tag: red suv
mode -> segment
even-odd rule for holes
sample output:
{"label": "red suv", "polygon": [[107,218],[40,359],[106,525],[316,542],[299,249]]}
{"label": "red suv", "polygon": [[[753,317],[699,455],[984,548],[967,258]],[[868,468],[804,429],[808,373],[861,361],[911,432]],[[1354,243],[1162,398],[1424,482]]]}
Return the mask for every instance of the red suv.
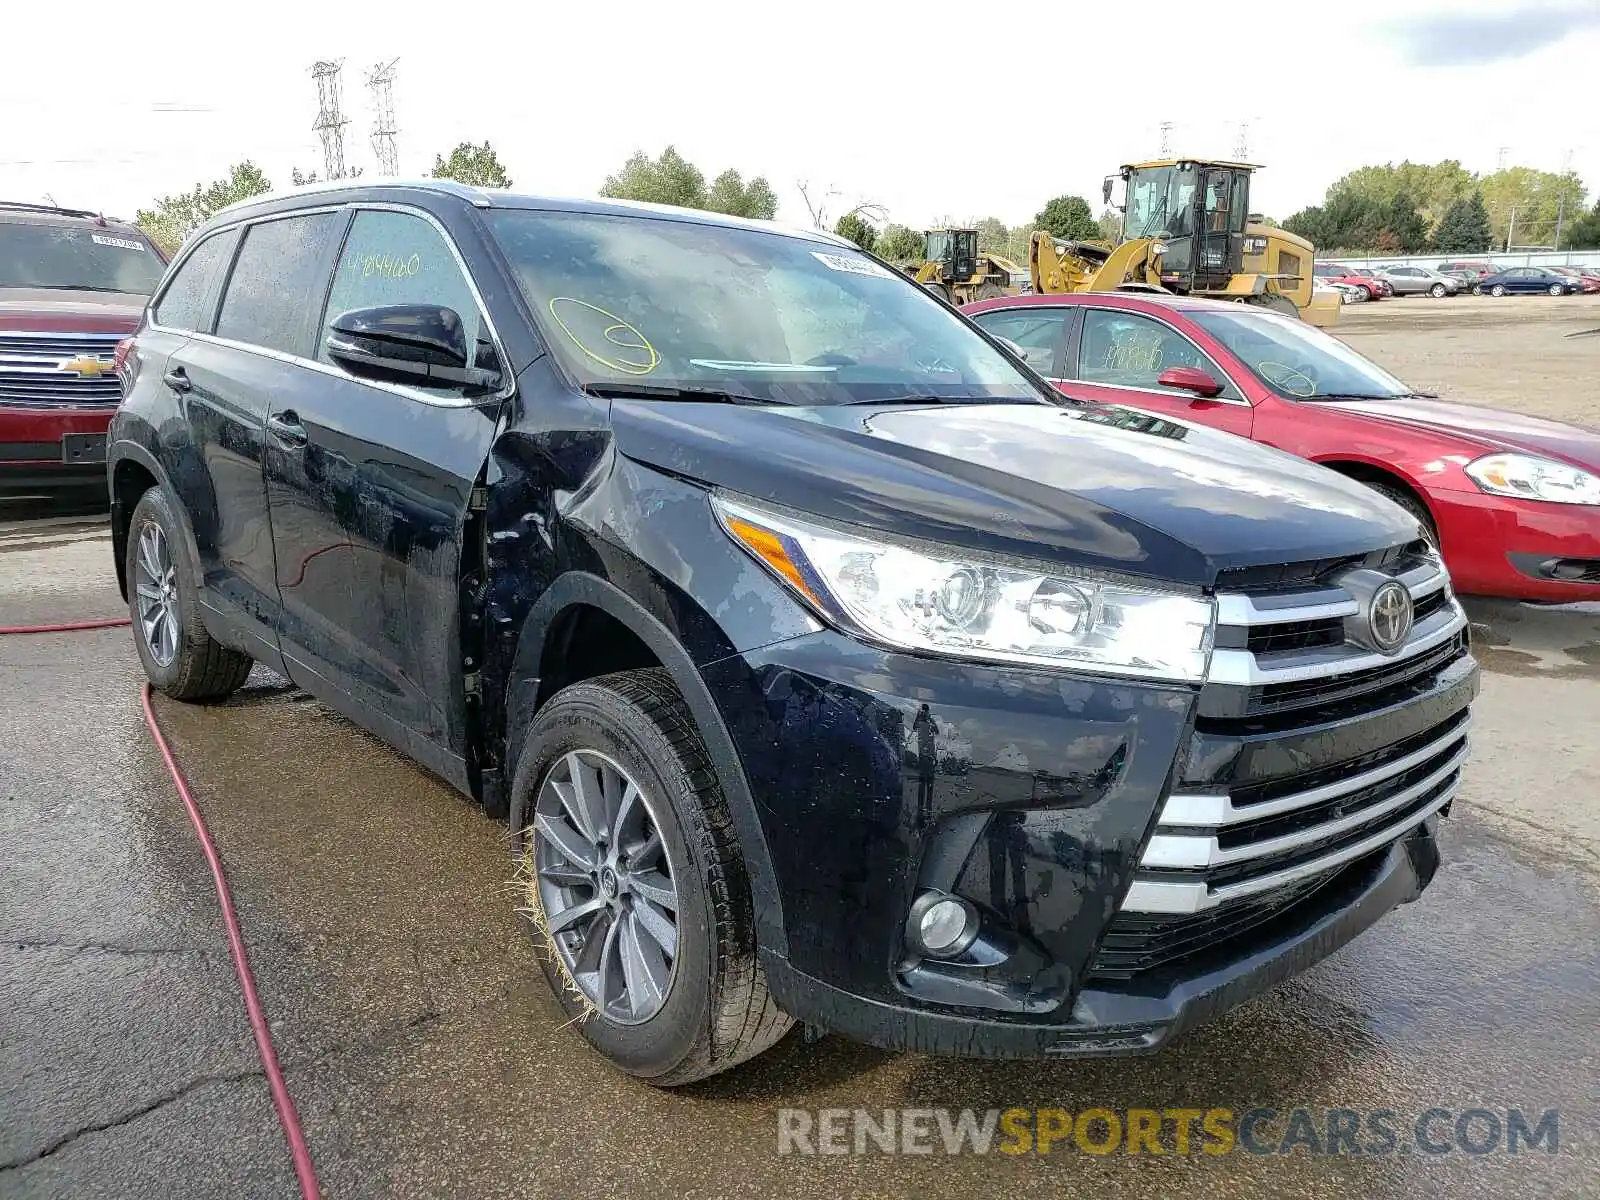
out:
{"label": "red suv", "polygon": [[105,490],[105,433],[121,396],[115,369],[115,345],[134,331],[145,305],[165,270],[165,257],[136,226],[86,211],[0,201],[0,496],[80,489]]}

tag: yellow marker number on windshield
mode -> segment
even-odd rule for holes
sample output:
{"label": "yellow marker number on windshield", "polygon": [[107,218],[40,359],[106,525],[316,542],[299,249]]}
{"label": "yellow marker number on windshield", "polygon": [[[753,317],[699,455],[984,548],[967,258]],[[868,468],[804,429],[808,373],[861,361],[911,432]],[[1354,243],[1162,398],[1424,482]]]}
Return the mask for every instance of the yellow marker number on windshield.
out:
{"label": "yellow marker number on windshield", "polygon": [[[612,370],[629,375],[647,375],[660,363],[660,355],[642,332],[615,314],[587,302],[568,297],[552,297],[548,306],[554,320],[578,348],[591,359]],[[603,353],[588,345],[563,316],[565,306],[574,306],[605,319],[609,323],[599,328],[599,335],[606,343]],[[593,318],[568,310],[567,315],[576,324],[600,326]]]}

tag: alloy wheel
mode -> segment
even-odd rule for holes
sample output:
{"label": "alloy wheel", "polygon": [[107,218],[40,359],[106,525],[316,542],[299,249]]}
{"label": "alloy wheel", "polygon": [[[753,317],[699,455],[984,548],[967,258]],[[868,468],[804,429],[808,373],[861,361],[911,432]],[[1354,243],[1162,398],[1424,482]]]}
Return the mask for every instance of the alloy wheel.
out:
{"label": "alloy wheel", "polygon": [[139,530],[134,582],[141,635],[153,660],[163,668],[171,665],[178,653],[179,631],[176,570],[165,535],[159,524],[149,521]]}
{"label": "alloy wheel", "polygon": [[670,992],[677,958],[679,901],[674,872],[661,837],[658,805],[618,763],[594,750],[578,749],[563,756],[547,772],[536,799],[533,825],[536,881],[546,929],[570,977],[596,1011],[611,1021],[627,1025],[644,1023],[659,1011]]}

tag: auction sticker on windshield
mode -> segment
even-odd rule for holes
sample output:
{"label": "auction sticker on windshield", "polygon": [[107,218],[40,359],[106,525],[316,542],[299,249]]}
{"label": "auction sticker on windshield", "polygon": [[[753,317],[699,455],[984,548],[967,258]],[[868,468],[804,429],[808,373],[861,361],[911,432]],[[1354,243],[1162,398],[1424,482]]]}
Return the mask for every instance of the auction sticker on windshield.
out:
{"label": "auction sticker on windshield", "polygon": [[139,251],[144,251],[146,247],[142,243],[135,240],[114,237],[96,234],[91,234],[92,243]]}
{"label": "auction sticker on windshield", "polygon": [[840,255],[813,251],[813,257],[832,270],[872,276],[893,277],[893,273],[885,268],[869,260],[846,255]]}

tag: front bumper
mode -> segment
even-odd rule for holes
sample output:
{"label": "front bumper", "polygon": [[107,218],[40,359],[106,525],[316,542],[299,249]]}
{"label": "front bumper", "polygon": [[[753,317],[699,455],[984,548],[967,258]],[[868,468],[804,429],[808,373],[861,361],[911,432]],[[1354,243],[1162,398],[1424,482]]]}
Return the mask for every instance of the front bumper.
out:
{"label": "front bumper", "polygon": [[1429,500],[1440,534],[1442,550],[1457,592],[1557,603],[1600,599],[1600,508],[1516,499],[1464,491],[1429,493]]}
{"label": "front bumper", "polygon": [[1217,1016],[1314,965],[1356,937],[1396,907],[1416,899],[1432,880],[1439,864],[1434,817],[1417,830],[1353,872],[1327,906],[1293,913],[1271,931],[1271,939],[1229,958],[1207,962],[1201,970],[1154,991],[1131,992],[1089,988],[1080,991],[1067,1021],[1045,1023],[1002,1021],[966,1012],[937,1012],[880,1002],[854,995],[798,971],[778,956],[762,955],[769,984],[781,1008],[797,1018],[875,1046],[926,1053],[997,1058],[1127,1055],[1157,1051],[1184,1031]]}
{"label": "front bumper", "polygon": [[[878,650],[825,630],[719,661],[701,669],[743,764],[774,869],[787,947],[762,949],[774,997],[792,1017],[878,1045],[976,1055],[1119,1053],[1154,1049],[1181,1029],[1303,969],[1427,886],[1437,861],[1431,829],[1449,797],[1441,791],[1402,797],[1401,757],[1459,722],[1477,689],[1476,666],[1454,642],[1432,666],[1356,698],[1327,699],[1299,712],[1235,712],[1236,693],[951,662]],[[1318,841],[1236,826],[1244,835],[1295,843],[1280,854],[1198,872],[1165,870],[1150,857],[1171,796],[1236,795],[1245,804],[1311,789],[1337,794],[1329,779],[1361,773],[1393,776],[1393,790],[1370,795],[1386,814],[1363,828],[1339,815],[1340,833]],[[909,945],[905,925],[914,898],[931,889],[958,896],[982,915],[978,949],[950,962],[920,955]],[[1218,900],[1183,911],[1133,903],[1134,888],[1215,878]],[[1308,877],[1236,903],[1221,899],[1244,873],[1288,870]],[[1333,795],[1328,802],[1358,808],[1369,799]]]}
{"label": "front bumper", "polygon": [[105,450],[107,430],[115,408],[40,408],[0,407],[0,492],[43,491],[105,487]]}

